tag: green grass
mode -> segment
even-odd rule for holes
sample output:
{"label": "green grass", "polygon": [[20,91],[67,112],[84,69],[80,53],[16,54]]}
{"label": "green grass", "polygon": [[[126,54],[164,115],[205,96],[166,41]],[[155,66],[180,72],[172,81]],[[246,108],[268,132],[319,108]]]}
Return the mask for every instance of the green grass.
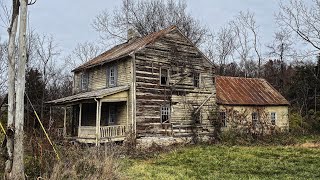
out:
{"label": "green grass", "polygon": [[215,146],[198,146],[188,147],[168,153],[159,155],[158,157],[144,160],[132,159],[127,160],[125,171],[127,177],[131,179],[320,179],[320,149],[276,146],[253,146],[249,147],[239,146]]}

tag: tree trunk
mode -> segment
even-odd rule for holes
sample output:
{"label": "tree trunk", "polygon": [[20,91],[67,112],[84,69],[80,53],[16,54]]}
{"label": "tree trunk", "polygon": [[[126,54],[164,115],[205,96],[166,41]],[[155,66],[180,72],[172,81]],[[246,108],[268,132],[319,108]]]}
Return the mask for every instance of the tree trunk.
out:
{"label": "tree trunk", "polygon": [[20,5],[20,12],[19,35],[19,59],[17,73],[16,101],[15,127],[14,150],[13,162],[12,173],[15,179],[25,179],[24,172],[24,147],[23,143],[24,133],[23,127],[24,125],[24,104],[25,82],[25,78],[26,58],[27,60],[26,51],[26,37],[27,15],[27,8],[28,0],[21,0]]}
{"label": "tree trunk", "polygon": [[15,52],[16,44],[15,46],[15,41],[17,30],[18,19],[19,11],[19,1],[17,0],[13,0],[13,6],[11,23],[9,28],[8,29],[9,36],[8,55],[8,111],[7,132],[7,145],[6,143],[7,148],[8,158],[5,164],[5,174],[8,179],[10,179],[12,174],[11,173],[13,161],[13,154],[14,148],[13,150],[14,140],[14,131],[15,113],[14,115],[15,109],[15,59],[16,57]]}

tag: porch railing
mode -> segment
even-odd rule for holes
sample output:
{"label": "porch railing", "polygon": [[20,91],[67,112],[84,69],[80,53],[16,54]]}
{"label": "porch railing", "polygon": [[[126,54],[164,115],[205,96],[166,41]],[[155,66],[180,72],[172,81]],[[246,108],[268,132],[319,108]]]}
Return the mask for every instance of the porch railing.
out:
{"label": "porch railing", "polygon": [[112,126],[108,126],[100,127],[100,132],[101,138],[119,137],[124,137],[126,132],[126,126],[124,125],[116,125]]}

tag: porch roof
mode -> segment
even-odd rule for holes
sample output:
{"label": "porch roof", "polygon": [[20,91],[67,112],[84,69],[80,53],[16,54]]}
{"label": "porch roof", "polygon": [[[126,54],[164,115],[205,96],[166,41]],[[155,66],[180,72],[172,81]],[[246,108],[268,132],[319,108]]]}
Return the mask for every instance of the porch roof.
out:
{"label": "porch roof", "polygon": [[48,104],[55,105],[59,105],[66,104],[78,101],[91,99],[98,98],[102,98],[111,95],[128,90],[129,88],[129,86],[127,85],[125,86],[121,86],[110,88],[109,88],[98,90],[87,92],[77,94],[54,100],[46,102]]}

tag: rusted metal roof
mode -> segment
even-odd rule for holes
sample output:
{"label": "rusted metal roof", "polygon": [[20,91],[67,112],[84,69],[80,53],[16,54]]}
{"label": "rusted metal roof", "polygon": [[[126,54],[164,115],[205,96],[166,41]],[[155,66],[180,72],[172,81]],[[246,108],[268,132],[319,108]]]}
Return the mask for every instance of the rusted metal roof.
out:
{"label": "rusted metal roof", "polygon": [[78,67],[72,71],[77,71],[85,69],[101,64],[115,60],[120,58],[125,57],[140,49],[153,42],[160,37],[176,29],[178,27],[174,26],[171,26],[171,27],[155,32],[143,37],[130,40],[122,44],[116,46],[108,50]]}
{"label": "rusted metal roof", "polygon": [[74,95],[66,97],[51,101],[45,103],[53,105],[58,105],[65,104],[82,100],[84,100],[96,98],[101,98],[117,93],[125,91],[129,89],[129,86],[119,86],[117,87],[109,88],[98,90],[87,92],[81,93]]}
{"label": "rusted metal roof", "polygon": [[289,105],[289,102],[274,88],[265,79],[257,78],[230,77],[226,76],[216,76],[215,79],[216,83],[217,103],[227,105],[255,105],[259,106],[266,105]]}

